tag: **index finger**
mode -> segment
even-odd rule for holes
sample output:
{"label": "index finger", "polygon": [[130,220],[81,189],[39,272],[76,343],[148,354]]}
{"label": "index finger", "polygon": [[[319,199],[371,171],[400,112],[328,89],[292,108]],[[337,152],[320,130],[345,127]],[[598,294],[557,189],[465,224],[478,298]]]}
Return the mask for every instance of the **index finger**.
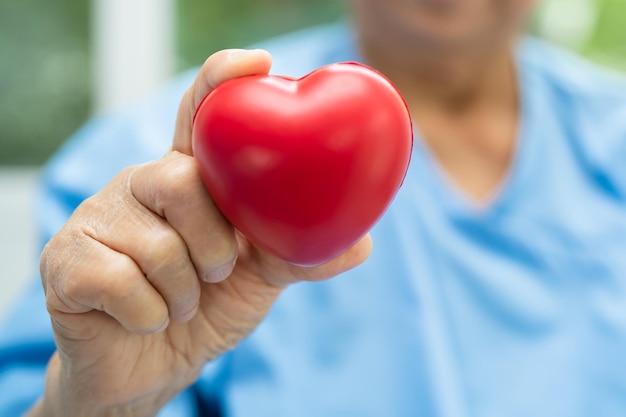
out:
{"label": "index finger", "polygon": [[251,75],[268,73],[271,66],[271,56],[264,50],[253,50],[232,49],[220,51],[210,56],[202,66],[193,84],[186,92],[181,102],[178,113],[172,149],[188,155],[192,155],[191,134],[194,115],[203,98],[214,88],[221,83],[230,79]]}

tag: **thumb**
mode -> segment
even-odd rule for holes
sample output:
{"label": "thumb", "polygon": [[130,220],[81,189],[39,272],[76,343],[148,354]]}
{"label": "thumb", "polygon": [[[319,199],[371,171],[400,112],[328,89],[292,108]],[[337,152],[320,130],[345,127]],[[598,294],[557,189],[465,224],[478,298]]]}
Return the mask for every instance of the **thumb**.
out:
{"label": "thumb", "polygon": [[232,49],[220,51],[210,56],[202,66],[193,84],[186,92],[181,102],[178,113],[172,149],[192,156],[191,134],[194,115],[203,98],[219,84],[231,79],[249,75],[267,74],[271,66],[271,57],[268,52],[261,50],[251,50]]}

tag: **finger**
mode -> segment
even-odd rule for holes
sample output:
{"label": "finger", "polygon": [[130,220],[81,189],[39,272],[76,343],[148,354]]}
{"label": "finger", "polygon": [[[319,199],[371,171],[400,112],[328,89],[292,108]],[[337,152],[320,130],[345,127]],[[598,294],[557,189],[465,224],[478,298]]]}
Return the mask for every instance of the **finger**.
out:
{"label": "finger", "polygon": [[[88,237],[76,232],[72,237],[66,239],[60,244],[61,250],[72,253],[72,258],[63,255],[62,259],[75,259],[75,261],[62,263],[48,262],[42,263],[42,278],[45,283],[48,308],[54,317],[55,310],[64,313],[78,314],[95,310],[102,311],[112,317],[131,333],[144,334],[158,332],[167,327],[169,321],[167,303],[145,278],[141,270],[130,257],[115,251]],[[58,251],[51,256],[60,255]],[[77,253],[80,259],[76,259]]]}
{"label": "finger", "polygon": [[192,154],[191,137],[191,132],[194,115],[203,98],[214,88],[221,83],[230,79],[249,75],[262,74],[267,74],[271,66],[271,57],[268,52],[261,50],[242,50],[237,49],[220,51],[210,56],[205,62],[192,85],[185,94],[180,105],[176,125],[176,130],[172,149],[190,155]]}
{"label": "finger", "polygon": [[299,278],[309,281],[316,281],[328,279],[336,276],[344,272],[354,268],[365,262],[371,253],[373,248],[373,241],[369,232],[354,245],[338,257],[333,260],[319,266],[312,268],[301,268]]}
{"label": "finger", "polygon": [[198,275],[203,281],[215,283],[227,278],[232,271],[237,255],[237,242],[233,228],[224,218],[213,202],[202,182],[194,158],[177,152],[170,152],[156,163],[148,164],[135,171],[130,178],[130,186],[133,195],[141,204],[160,216],[178,232],[188,249],[190,258]]}
{"label": "finger", "polygon": [[313,281],[319,281],[328,279],[336,276],[344,272],[354,268],[364,262],[368,257],[372,251],[373,243],[371,237],[368,233],[354,245],[336,258],[324,264],[314,267],[299,267],[293,266],[294,272],[293,276],[298,280]]}
{"label": "finger", "polygon": [[134,198],[129,183],[131,174],[142,167],[127,169],[102,191],[86,201],[76,210],[73,221],[82,226],[83,233],[115,251],[129,256],[139,267],[146,279],[160,294],[167,304],[170,318],[177,321],[186,321],[192,317],[199,303],[200,287],[194,266],[189,256],[189,252],[183,239],[173,227],[162,217],[147,208]]}
{"label": "finger", "polygon": [[312,267],[302,267],[285,262],[259,249],[248,244],[248,250],[253,251],[256,258],[255,263],[260,269],[260,273],[266,281],[275,286],[282,287],[300,281],[321,281],[334,277],[363,263],[368,257],[372,251],[373,243],[371,237],[368,233],[354,245],[336,258],[328,262],[318,266]]}
{"label": "finger", "polygon": [[136,263],[149,283],[156,289],[166,302],[171,319],[183,322],[189,320],[195,313],[199,302],[200,292],[200,285],[186,245],[180,235],[164,220],[143,207],[118,223],[119,230],[124,230],[124,234],[114,233],[109,234],[102,233],[94,234],[94,238],[100,240],[107,246],[114,250],[127,255]]}

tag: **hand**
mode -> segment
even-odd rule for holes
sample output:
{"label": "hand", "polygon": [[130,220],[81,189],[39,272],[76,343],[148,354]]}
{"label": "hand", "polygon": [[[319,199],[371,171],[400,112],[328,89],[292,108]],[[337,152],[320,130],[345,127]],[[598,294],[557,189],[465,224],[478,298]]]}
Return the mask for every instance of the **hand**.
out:
{"label": "hand", "polygon": [[271,63],[269,55],[262,51],[221,51],[209,58],[181,102],[172,149],[162,159],[124,170],[100,192],[80,205],[64,227],[45,247],[41,260],[41,274],[58,350],[49,363],[44,397],[33,410],[31,415],[67,416],[90,415],[154,416],[167,401],[196,380],[205,364],[233,347],[257,326],[286,285],[301,280],[315,281],[330,278],[362,262],[370,252],[371,242],[368,236],[337,259],[316,268],[303,268],[288,264],[260,250],[235,231],[216,208],[201,181],[192,155],[191,140],[192,117],[200,101],[213,87],[226,80],[244,75],[268,73]]}

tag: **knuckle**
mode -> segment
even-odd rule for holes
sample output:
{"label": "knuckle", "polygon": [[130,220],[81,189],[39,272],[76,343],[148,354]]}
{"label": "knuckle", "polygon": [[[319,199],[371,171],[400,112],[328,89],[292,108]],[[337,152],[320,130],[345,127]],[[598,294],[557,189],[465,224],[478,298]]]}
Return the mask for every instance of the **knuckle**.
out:
{"label": "knuckle", "polygon": [[195,198],[198,192],[198,187],[202,184],[200,178],[195,162],[192,158],[181,154],[177,154],[168,158],[167,164],[160,169],[158,183],[160,188],[158,192],[157,205],[165,209],[170,206],[183,203],[191,198]]}
{"label": "knuckle", "polygon": [[132,299],[137,283],[135,279],[133,279],[136,266],[130,257],[119,257],[115,262],[107,263],[99,275],[98,279],[94,279],[89,283],[77,283],[78,291],[82,291],[84,286],[88,285],[88,291],[93,293],[100,300],[101,306],[97,307],[102,311],[104,305],[109,305],[118,301],[129,298]]}
{"label": "knuckle", "polygon": [[150,271],[143,271],[147,274],[156,270],[160,270],[169,265],[175,264],[180,267],[186,262],[187,256],[187,250],[186,246],[178,234],[174,230],[167,228],[155,228],[146,239],[148,243],[144,245],[142,257],[144,258],[142,261]]}
{"label": "knuckle", "polygon": [[127,297],[131,294],[136,284],[136,280],[132,278],[137,275],[137,267],[133,260],[126,256],[108,256],[102,253],[95,253],[90,256],[74,261],[75,266],[61,276],[56,276],[51,284],[49,303],[54,303],[58,301],[71,309],[81,309],[89,307],[104,311],[104,306],[118,299]]}
{"label": "knuckle", "polygon": [[61,300],[65,301],[65,304],[73,303],[84,304],[85,299],[88,292],[88,286],[93,285],[94,281],[91,279],[84,280],[82,276],[77,276],[73,274],[65,276],[56,286],[52,286],[56,289],[52,292]]}
{"label": "knuckle", "polygon": [[39,262],[40,274],[44,290],[47,294],[49,287],[57,288],[60,282],[70,275],[75,267],[76,260],[83,256],[81,244],[82,236],[71,227],[66,225],[46,243],[41,253]]}
{"label": "knuckle", "polygon": [[[54,254],[56,250],[56,242],[57,238],[55,236],[47,242],[43,248],[40,258],[39,263],[39,267],[41,279],[45,283],[50,275],[52,275],[52,268],[53,266],[51,261],[54,257]],[[44,290],[46,287],[44,284]]]}
{"label": "knuckle", "polygon": [[186,253],[179,251],[177,255],[169,255],[166,259],[165,257],[158,259],[151,265],[150,270],[145,273],[150,279],[154,279],[156,277],[161,277],[160,282],[164,278],[175,276],[179,278],[195,272]]}

